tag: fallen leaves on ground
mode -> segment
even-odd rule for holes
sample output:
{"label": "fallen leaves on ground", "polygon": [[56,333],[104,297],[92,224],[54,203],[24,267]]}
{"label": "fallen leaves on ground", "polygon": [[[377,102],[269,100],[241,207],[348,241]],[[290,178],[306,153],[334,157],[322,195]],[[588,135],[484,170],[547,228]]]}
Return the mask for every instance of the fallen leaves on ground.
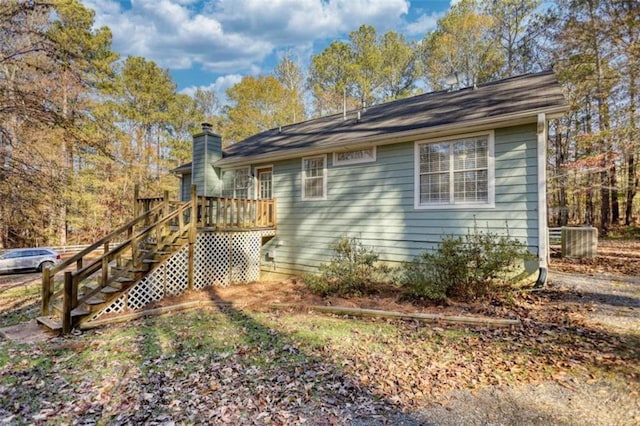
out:
{"label": "fallen leaves on ground", "polygon": [[620,377],[637,391],[640,374],[640,342],[637,335],[619,335],[594,327],[584,320],[584,307],[566,305],[554,291],[520,296],[506,304],[499,301],[485,305],[485,315],[517,315],[523,319],[523,327],[502,328],[466,327],[398,321],[365,320],[300,313],[247,312],[231,307],[193,311],[116,326],[30,346],[3,342],[0,347],[0,419],[10,423],[39,423],[53,420],[64,423],[166,424],[171,422],[245,424],[345,424],[354,419],[385,418],[436,402],[445,403],[449,391],[554,380],[571,388],[575,376],[597,379],[603,375]]}
{"label": "fallen leaves on ground", "polygon": [[[305,292],[300,282],[290,281],[286,283],[259,283],[202,293],[198,296],[217,302],[219,306],[135,321],[30,345],[0,341],[0,424],[96,424],[166,424],[181,423],[242,424],[345,424],[351,422],[383,422],[413,413],[430,404],[446,404],[451,391],[554,381],[567,389],[576,389],[581,383],[614,377],[629,394],[640,392],[640,335],[610,328],[591,320],[590,314],[608,301],[604,298],[589,298],[567,288],[556,288],[468,304],[433,305],[413,304],[386,294],[344,300],[320,299]],[[522,327],[493,328],[320,315],[304,311],[270,312],[267,303],[344,304],[359,307],[522,319]],[[17,310],[25,310],[37,294],[36,289],[17,287],[0,294],[5,304],[0,307],[0,319],[12,320]],[[610,303],[607,309],[628,309],[624,312],[638,322],[637,311]],[[183,297],[182,301],[193,300],[194,294]]]}
{"label": "fallen leaves on ground", "polygon": [[600,274],[604,273],[625,275],[632,276],[640,276],[640,241],[630,240],[598,240],[597,255],[595,258],[576,259],[566,258],[562,258],[560,254],[560,246],[552,246],[552,252],[551,267],[555,270],[566,272],[585,274]]}

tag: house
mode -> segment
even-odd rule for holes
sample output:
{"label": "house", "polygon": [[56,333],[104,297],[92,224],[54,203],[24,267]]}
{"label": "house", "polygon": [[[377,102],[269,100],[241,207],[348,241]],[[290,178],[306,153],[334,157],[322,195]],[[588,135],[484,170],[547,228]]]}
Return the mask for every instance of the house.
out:
{"label": "house", "polygon": [[172,171],[181,178],[181,201],[170,200],[167,191],[161,197],[141,198],[137,188],[134,192],[134,218],[59,265],[42,272],[42,315],[36,319],[48,328],[69,333],[74,327],[97,327],[112,316],[142,310],[159,299],[210,286],[253,281],[273,275],[291,275],[314,270],[334,255],[329,246],[344,235],[355,237],[378,253],[382,261],[397,265],[437,246],[445,234],[463,234],[475,226],[522,240],[538,259],[538,285],[546,280],[548,244],[545,165],[548,120],[564,114],[568,105],[551,71],[520,76],[464,89],[435,92],[265,131],[224,149],[220,137],[207,125],[194,137],[192,162]]}
{"label": "house", "polygon": [[194,161],[173,171],[181,177],[181,198],[187,201],[191,184],[195,184],[200,195],[258,199],[275,199],[277,208],[277,232],[261,247],[261,273],[294,274],[313,270],[332,256],[330,245],[343,235],[359,238],[365,246],[373,248],[384,262],[399,263],[435,247],[444,235],[464,233],[475,225],[519,239],[539,258],[540,282],[545,280],[548,253],[546,187],[545,169],[548,119],[560,117],[567,109],[567,102],[552,71],[519,76],[463,89],[439,91],[268,130],[223,149],[220,138],[205,124],[202,132],[194,137]]}

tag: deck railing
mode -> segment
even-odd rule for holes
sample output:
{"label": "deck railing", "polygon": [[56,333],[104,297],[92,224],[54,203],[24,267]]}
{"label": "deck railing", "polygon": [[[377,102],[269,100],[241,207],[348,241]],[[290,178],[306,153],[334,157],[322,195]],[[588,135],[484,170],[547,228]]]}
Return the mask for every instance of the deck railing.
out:
{"label": "deck railing", "polygon": [[[161,218],[169,216],[169,221],[177,216],[171,211],[182,211],[191,205],[187,203],[177,203],[167,201],[156,205],[150,210],[144,212],[132,220],[105,236],[70,258],[52,268],[48,268],[43,271],[42,282],[42,315],[48,315],[51,300],[62,295],[63,289],[55,289],[55,275],[62,273],[71,273],[75,277],[88,270],[94,273],[97,264],[102,268],[106,263],[123,254],[124,248],[130,249],[129,256],[135,259],[136,253],[132,248],[141,238],[137,235],[141,232],[149,232],[149,223],[157,223]],[[93,252],[102,249],[102,254],[96,258]],[[108,268],[104,267],[103,274],[108,274]],[[108,277],[102,276],[103,283],[106,283]],[[77,291],[77,284],[73,290]],[[67,271],[70,266],[72,271]],[[75,299],[73,304],[77,306]]]}
{"label": "deck railing", "polygon": [[[221,230],[264,228],[275,228],[277,223],[276,199],[245,199],[197,196],[197,218],[196,223],[198,228],[213,228]],[[166,194],[165,197],[141,198],[136,198],[136,211],[140,214],[167,203]]]}
{"label": "deck railing", "polygon": [[276,226],[276,203],[274,199],[263,199],[259,200],[251,199],[241,199],[218,197],[204,197],[200,196],[198,199],[198,215],[197,226],[203,228],[230,229],[263,228],[272,228]]}

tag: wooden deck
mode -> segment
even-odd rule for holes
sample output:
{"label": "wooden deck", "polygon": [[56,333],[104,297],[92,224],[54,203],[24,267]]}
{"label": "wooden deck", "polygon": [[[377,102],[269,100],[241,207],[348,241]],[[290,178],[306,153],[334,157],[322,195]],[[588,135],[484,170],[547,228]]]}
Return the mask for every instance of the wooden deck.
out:
{"label": "wooden deck", "polygon": [[[170,201],[166,191],[162,197],[140,198],[136,189],[134,197],[134,219],[52,269],[44,269],[42,284],[42,317],[38,320],[52,330],[62,328],[63,333],[67,333],[134,286],[183,248],[187,247],[187,265],[180,268],[187,270],[187,288],[192,289],[194,278],[194,248],[197,232],[224,232],[253,231],[275,235],[276,223],[276,203],[275,199],[257,200],[196,196],[196,187],[192,186],[191,201]],[[103,249],[102,255],[96,259],[87,256],[96,249]],[[56,276],[64,275],[64,280],[55,280]],[[260,239],[255,242],[259,254]]]}

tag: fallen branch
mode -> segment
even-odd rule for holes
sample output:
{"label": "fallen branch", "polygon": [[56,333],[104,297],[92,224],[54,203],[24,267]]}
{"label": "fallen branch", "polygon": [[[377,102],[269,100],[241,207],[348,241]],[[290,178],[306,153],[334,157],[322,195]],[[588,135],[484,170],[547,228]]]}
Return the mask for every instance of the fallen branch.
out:
{"label": "fallen branch", "polygon": [[522,321],[515,319],[500,319],[462,316],[450,316],[439,314],[417,313],[406,313],[394,311],[386,311],[382,310],[339,307],[315,305],[309,306],[303,306],[291,304],[273,304],[272,307],[276,309],[295,309],[304,308],[315,311],[343,315],[347,315],[367,317],[407,319],[434,322],[446,322],[493,326],[520,326]]}
{"label": "fallen branch", "polygon": [[[271,304],[272,309],[304,309],[321,312],[345,315],[368,317],[387,318],[408,319],[433,322],[448,322],[466,324],[494,326],[521,326],[521,320],[487,318],[460,316],[450,316],[439,314],[417,313],[405,313],[394,311],[326,306],[317,305]],[[233,306],[232,303],[219,301],[194,301],[170,306],[157,308],[96,320],[80,324],[79,329],[85,330],[147,317],[152,317],[174,312],[204,307],[210,307]]]}
{"label": "fallen branch", "polygon": [[203,307],[211,307],[230,306],[230,304],[226,302],[214,301],[194,301],[170,306],[162,307],[126,314],[117,314],[117,316],[96,320],[80,324],[79,329],[86,330],[101,327],[107,325],[135,320],[141,318],[158,316],[170,313]]}

